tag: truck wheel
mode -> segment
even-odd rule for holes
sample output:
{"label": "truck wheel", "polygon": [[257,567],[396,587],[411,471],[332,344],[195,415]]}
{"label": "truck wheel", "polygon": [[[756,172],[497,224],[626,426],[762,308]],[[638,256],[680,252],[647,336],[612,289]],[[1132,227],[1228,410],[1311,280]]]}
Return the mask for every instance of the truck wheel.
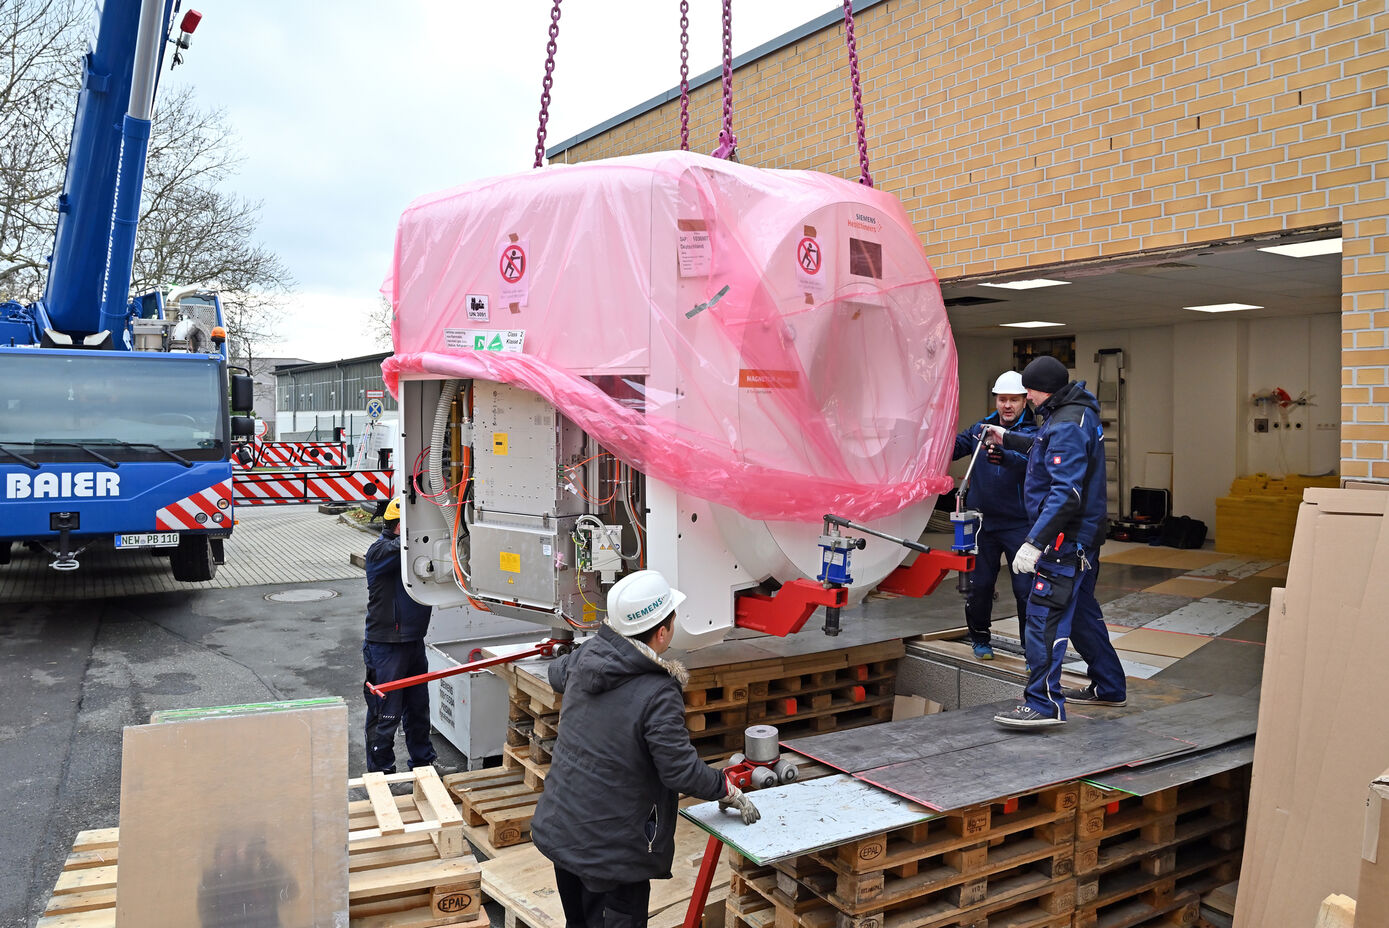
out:
{"label": "truck wheel", "polygon": [[170,559],[174,578],[181,582],[194,582],[209,581],[215,576],[216,567],[208,537],[199,535],[183,535],[177,548],[171,550]]}
{"label": "truck wheel", "polygon": [[11,560],[11,553],[12,541],[4,541],[0,543],[0,565],[9,564]]}

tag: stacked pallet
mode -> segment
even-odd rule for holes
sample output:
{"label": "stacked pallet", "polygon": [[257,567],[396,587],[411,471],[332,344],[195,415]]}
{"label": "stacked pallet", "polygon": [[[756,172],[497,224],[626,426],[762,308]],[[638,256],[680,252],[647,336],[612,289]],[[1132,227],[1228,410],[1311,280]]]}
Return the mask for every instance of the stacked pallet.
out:
{"label": "stacked pallet", "polygon": [[1216,499],[1216,520],[1215,535],[1218,549],[1223,552],[1282,559],[1287,559],[1290,555],[1297,514],[1304,490],[1310,487],[1336,487],[1339,479],[1334,476],[1312,477],[1297,474],[1274,478],[1263,473],[1234,478],[1230,490],[1230,496]]}
{"label": "stacked pallet", "polygon": [[1076,928],[1144,924],[1163,918],[1175,924],[1194,924],[1199,914],[1201,895],[1237,877],[1247,808],[1250,766],[1236,769],[1141,797],[1084,784],[1077,818],[1076,861],[1077,893]]}
{"label": "stacked pallet", "polygon": [[[861,726],[891,719],[898,661],[905,652],[900,638],[830,651],[694,667],[684,691],[686,726],[700,757],[713,762],[743,749],[744,729],[751,724],[775,724],[784,738]],[[530,824],[548,771],[559,725],[562,697],[549,686],[544,662],[526,662],[493,668],[508,684],[509,720],[502,767],[447,776],[445,782],[462,808],[471,839],[495,850],[529,841]]]}
{"label": "stacked pallet", "polygon": [[1249,765],[1141,797],[1075,781],[945,813],[928,821],[761,867],[730,849],[728,856],[732,879],[725,913],[728,928],[1131,928],[1150,925],[1194,925],[1202,893],[1237,876],[1249,771]]}
{"label": "stacked pallet", "polygon": [[[458,812],[432,767],[390,776],[375,773],[347,783],[349,788],[365,788],[368,798],[348,803],[348,909],[351,928],[430,928],[448,925],[484,928],[490,923],[481,905],[480,871],[476,860],[469,854]],[[80,831],[37,928],[110,928],[115,925],[118,882],[118,829]],[[391,783],[412,782],[412,792],[398,796],[391,793]]]}

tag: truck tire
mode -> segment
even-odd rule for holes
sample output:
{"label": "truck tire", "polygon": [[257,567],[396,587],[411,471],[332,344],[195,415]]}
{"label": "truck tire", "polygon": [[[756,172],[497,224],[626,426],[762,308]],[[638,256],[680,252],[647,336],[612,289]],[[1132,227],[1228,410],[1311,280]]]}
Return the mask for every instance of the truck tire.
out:
{"label": "truck tire", "polygon": [[197,582],[208,581],[214,578],[216,571],[216,566],[207,536],[186,534],[181,537],[177,548],[171,549],[170,560],[174,579],[181,582]]}
{"label": "truck tire", "polygon": [[10,564],[11,559],[11,553],[12,541],[4,541],[0,543],[0,565]]}

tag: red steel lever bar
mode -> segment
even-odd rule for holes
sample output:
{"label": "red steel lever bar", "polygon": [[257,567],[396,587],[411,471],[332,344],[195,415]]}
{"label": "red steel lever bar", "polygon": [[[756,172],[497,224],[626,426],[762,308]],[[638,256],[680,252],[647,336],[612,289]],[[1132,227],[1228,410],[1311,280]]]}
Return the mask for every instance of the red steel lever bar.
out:
{"label": "red steel lever bar", "polygon": [[559,646],[573,643],[568,640],[550,638],[526,650],[510,655],[472,661],[455,667],[378,684],[367,684],[367,689],[378,697],[383,697],[388,692],[413,686],[461,673],[474,672],[490,667],[534,656],[551,656]]}

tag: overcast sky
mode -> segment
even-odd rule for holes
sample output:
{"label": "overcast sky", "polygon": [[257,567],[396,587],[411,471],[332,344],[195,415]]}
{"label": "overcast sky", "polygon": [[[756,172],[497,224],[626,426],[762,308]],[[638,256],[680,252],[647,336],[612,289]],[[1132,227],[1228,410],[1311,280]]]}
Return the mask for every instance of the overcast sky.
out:
{"label": "overcast sky", "polygon": [[[549,0],[395,0],[190,0],[205,15],[182,67],[164,74],[162,93],[179,84],[192,84],[202,105],[224,107],[245,159],[233,184],[237,194],[263,202],[260,239],[282,257],[299,284],[279,329],[283,341],[266,353],[321,361],[377,351],[362,329],[389,267],[395,224],[402,210],[415,196],[480,178],[531,168],[549,17]],[[679,0],[570,0],[564,2],[547,144],[554,145],[679,83]],[[735,55],[752,48],[843,4],[832,0],[735,0],[733,14]],[[720,1],[691,0],[691,76],[721,64]]]}

